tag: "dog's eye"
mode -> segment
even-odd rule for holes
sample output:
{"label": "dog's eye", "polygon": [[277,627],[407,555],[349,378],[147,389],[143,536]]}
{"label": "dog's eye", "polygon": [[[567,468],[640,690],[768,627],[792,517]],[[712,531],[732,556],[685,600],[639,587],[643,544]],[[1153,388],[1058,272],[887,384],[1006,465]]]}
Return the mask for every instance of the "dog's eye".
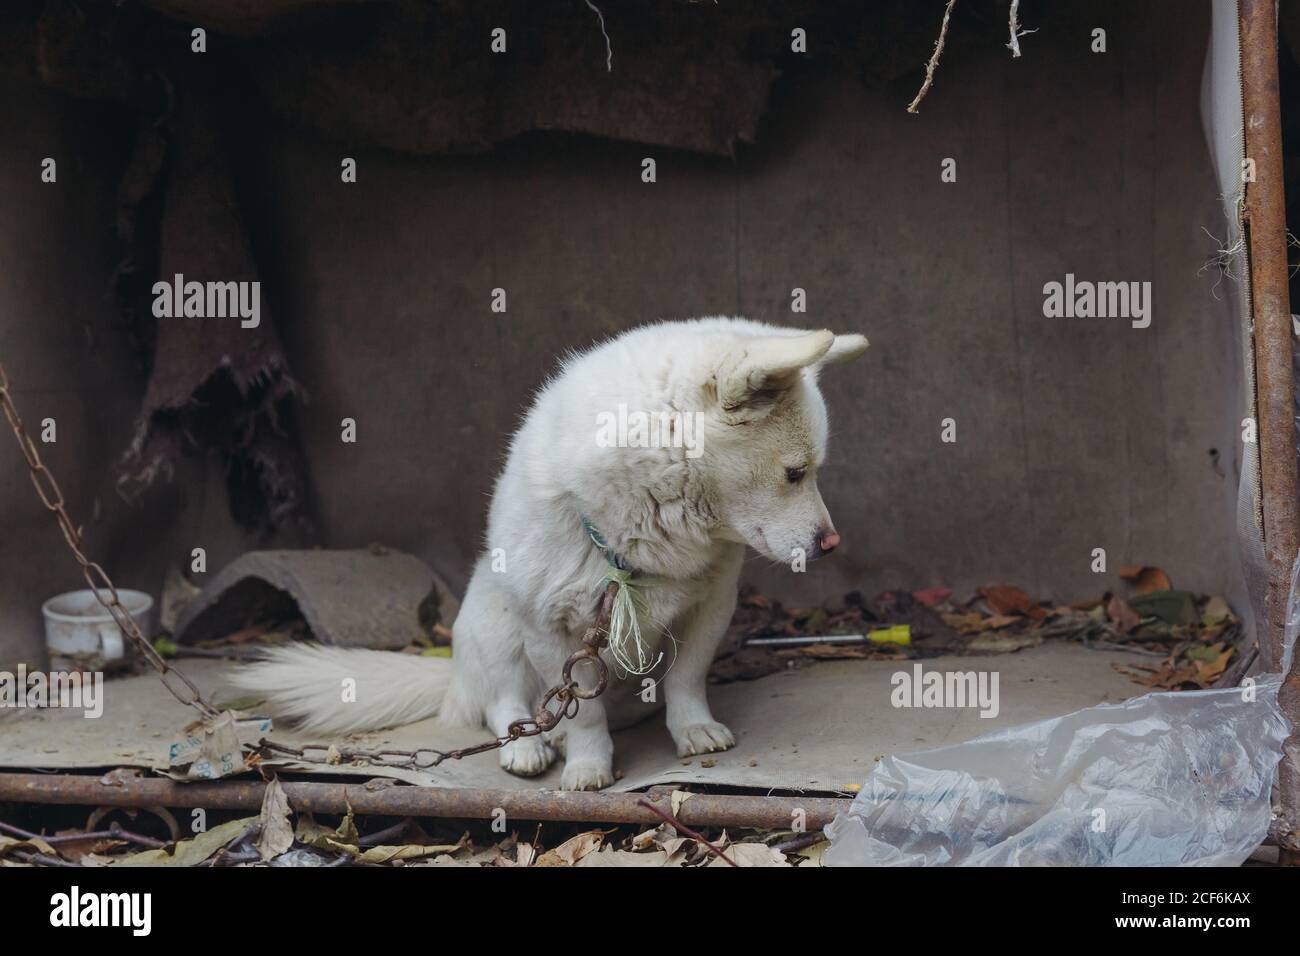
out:
{"label": "dog's eye", "polygon": [[787,479],[791,484],[796,484],[802,480],[806,472],[806,468],[802,467],[792,468],[786,468],[785,473]]}

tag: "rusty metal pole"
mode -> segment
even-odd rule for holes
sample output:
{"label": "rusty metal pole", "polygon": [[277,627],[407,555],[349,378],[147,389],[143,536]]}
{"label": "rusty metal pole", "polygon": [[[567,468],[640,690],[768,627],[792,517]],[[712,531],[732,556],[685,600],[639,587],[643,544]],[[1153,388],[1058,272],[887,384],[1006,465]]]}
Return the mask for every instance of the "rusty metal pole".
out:
{"label": "rusty metal pole", "polygon": [[[652,788],[649,793],[585,792],[443,788],[391,785],[298,782],[285,778],[281,782],[293,810],[342,815],[349,810],[365,815],[489,819],[501,809],[515,820],[659,824],[660,818],[637,803],[643,799],[671,808],[671,788]],[[262,805],[266,784],[260,781],[218,781],[181,784],[162,778],[113,778],[68,774],[0,773],[0,802],[127,807],[200,807],[212,810],[257,811]],[[799,823],[811,831],[829,823],[836,815],[847,810],[852,801],[838,798],[729,795],[700,793],[683,802],[675,815],[684,825],[791,829]]]}
{"label": "rusty metal pole", "polygon": [[[1248,175],[1245,185],[1245,224],[1250,270],[1264,538],[1268,567],[1266,602],[1267,633],[1258,635],[1264,658],[1272,668],[1280,664],[1290,578],[1300,536],[1300,485],[1297,480],[1296,433],[1292,363],[1292,324],[1290,314],[1278,65],[1277,13],[1274,0],[1238,0],[1245,145],[1248,171],[1253,164],[1253,182]],[[1300,863],[1300,770],[1293,759],[1285,756],[1279,768],[1278,841],[1287,862]],[[1300,725],[1300,675],[1294,667],[1284,682],[1280,703],[1294,726]],[[1293,733],[1285,748],[1292,753],[1300,741],[1300,735]]]}

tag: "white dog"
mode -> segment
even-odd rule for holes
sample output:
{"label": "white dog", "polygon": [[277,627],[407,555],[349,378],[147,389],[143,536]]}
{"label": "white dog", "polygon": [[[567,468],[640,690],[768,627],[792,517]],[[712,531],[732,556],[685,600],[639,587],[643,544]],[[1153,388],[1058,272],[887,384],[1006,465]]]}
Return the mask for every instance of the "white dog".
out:
{"label": "white dog", "polygon": [[[827,414],[816,380],[822,366],[858,357],[868,346],[863,335],[787,329],[739,319],[712,318],[643,326],[569,359],[541,391],[517,433],[491,503],[486,540],[453,630],[453,661],[376,651],[303,645],[274,649],[268,662],[245,667],[234,682],[243,691],[265,695],[270,711],[321,732],[346,733],[412,722],[437,713],[445,723],[487,726],[501,736],[512,721],[533,715],[544,690],[559,682],[562,666],[594,619],[601,583],[612,563],[630,571],[641,603],[640,646],[626,641],[603,696],[585,702],[549,736],[518,739],[499,752],[502,767],[524,777],[544,772],[560,750],[566,757],[561,786],[571,790],[601,789],[614,782],[611,729],[633,723],[653,712],[639,660],[659,665],[668,729],[681,756],[729,749],[736,743],[730,729],[714,719],[706,698],[706,675],[733,614],[745,545],[779,563],[795,563],[829,553],[839,542],[815,481],[827,449]],[[343,703],[340,689],[347,677],[355,681],[355,701]],[[574,678],[589,677],[590,667],[578,665]]]}

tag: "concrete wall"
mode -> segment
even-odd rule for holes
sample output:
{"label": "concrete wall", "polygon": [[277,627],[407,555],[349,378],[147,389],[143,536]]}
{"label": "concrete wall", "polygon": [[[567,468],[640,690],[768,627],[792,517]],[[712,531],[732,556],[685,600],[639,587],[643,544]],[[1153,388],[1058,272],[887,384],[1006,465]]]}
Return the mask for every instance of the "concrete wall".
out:
{"label": "concrete wall", "polygon": [[[275,239],[278,312],[296,369],[315,398],[304,419],[326,539],[350,546],[377,539],[421,553],[453,582],[465,580],[483,525],[486,497],[519,411],[562,351],[653,318],[731,312],[791,324],[790,288],[808,290],[808,325],[867,332],[873,345],[864,361],[825,376],[835,435],[822,489],[848,547],[803,579],[751,565],[760,583],[798,600],[837,596],[850,588],[1015,582],[1036,593],[1076,599],[1105,587],[1090,571],[1091,549],[1106,547],[1111,564],[1160,562],[1180,585],[1221,592],[1236,583],[1231,511],[1237,408],[1231,312],[1199,271],[1218,215],[1197,106],[1207,21],[1202,12],[1154,6],[1111,26],[1110,53],[1090,53],[1086,20],[1036,34],[1016,62],[995,42],[948,58],[919,117],[904,114],[912,84],[873,91],[840,74],[800,78],[779,90],[758,145],[732,163],[578,138],[531,138],[486,158],[423,160],[361,155],[358,184],[339,184],[339,150],[277,134],[265,196]],[[1121,320],[1044,319],[1041,286],[1068,273],[1096,280],[1152,280],[1156,320],[1142,331]],[[358,419],[360,444],[339,443],[338,420]],[[642,156],[656,155],[659,182],[639,182]],[[940,419],[957,418],[958,443],[940,443]],[[489,311],[491,288],[508,290],[508,314]],[[942,158],[957,158],[958,182],[940,183]]]}
{"label": "concrete wall", "polygon": [[[377,541],[420,554],[457,587],[464,584],[480,539],[490,486],[520,410],[563,351],[651,319],[721,313],[867,333],[873,345],[864,361],[824,376],[834,434],[822,490],[847,546],[802,577],[750,563],[754,583],[793,602],[833,599],[850,589],[1015,583],[1037,595],[1071,599],[1101,593],[1122,563],[1159,563],[1180,587],[1238,594],[1233,524],[1239,388],[1232,317],[1212,275],[1198,275],[1220,220],[1197,108],[1208,11],[1182,2],[1113,6],[1106,23],[1066,8],[1011,61],[1000,37],[951,49],[919,116],[905,114],[915,80],[876,90],[834,71],[792,76],[779,85],[757,144],[732,162],[576,137],[530,136],[485,157],[426,159],[359,153],[359,182],[341,184],[338,161],[352,151],[272,130],[253,188],[264,284],[297,374],[313,398],[300,414],[323,541],[342,548]],[[59,396],[81,433],[52,455],[86,507],[110,458],[124,443],[139,385],[115,358],[85,365],[82,322],[108,308],[99,300],[109,208],[103,187],[57,199],[30,186],[44,135],[74,135],[58,117],[28,103],[5,115],[0,181],[21,206],[1,223],[0,355],[34,349],[22,389]],[[0,452],[5,626],[30,625],[38,596],[73,582],[64,557],[44,555],[55,542],[10,452]],[[165,544],[123,531],[100,539],[120,566],[143,580],[162,549],[173,559],[197,542],[229,555],[238,546],[198,467],[146,511]],[[1044,318],[1041,288],[1071,272],[1082,279],[1152,281],[1156,308],[1151,328],[1136,331],[1124,320]],[[1093,548],[1106,548],[1112,573],[1100,578],[1089,571]],[[1109,53],[1090,53],[1089,30],[1107,27]],[[807,289],[808,315],[790,315],[790,289]],[[339,442],[340,418],[358,420],[359,443]],[[657,158],[658,183],[640,182],[640,160]],[[489,311],[491,289],[508,290],[509,312]],[[940,421],[956,418],[958,442],[940,443]],[[957,159],[957,183],[940,183],[943,158]],[[68,390],[64,361],[80,371]]]}

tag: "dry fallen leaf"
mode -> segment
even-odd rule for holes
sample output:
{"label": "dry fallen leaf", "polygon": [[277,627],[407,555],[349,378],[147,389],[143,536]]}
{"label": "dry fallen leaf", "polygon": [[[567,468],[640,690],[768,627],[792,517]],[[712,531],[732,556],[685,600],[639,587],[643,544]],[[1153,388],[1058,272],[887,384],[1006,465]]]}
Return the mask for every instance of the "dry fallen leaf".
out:
{"label": "dry fallen leaf", "polygon": [[661,844],[675,835],[675,830],[671,825],[664,823],[653,829],[645,831],[633,837],[631,841],[632,847],[636,850],[644,850],[655,844]]}
{"label": "dry fallen leaf", "polygon": [[1210,688],[1224,672],[1230,659],[1235,651],[1231,647],[1221,652],[1213,661],[1195,661],[1196,675],[1194,679],[1202,688]]}
{"label": "dry fallen leaf", "polygon": [[933,608],[948,600],[952,594],[951,588],[936,586],[913,592],[912,597],[923,604]]}
{"label": "dry fallen leaf", "polygon": [[581,867],[663,867],[669,856],[662,848],[649,852],[636,852],[606,848],[604,850],[585,856],[577,865]]}
{"label": "dry fallen leaf", "polygon": [[574,836],[540,856],[536,861],[536,866],[574,866],[584,857],[591,853],[599,850],[604,838],[611,830],[592,830]]}
{"label": "dry fallen leaf", "polygon": [[1201,646],[1190,648],[1183,657],[1166,659],[1157,666],[1137,664],[1127,666],[1113,665],[1114,669],[1144,686],[1166,690],[1177,690],[1189,685],[1203,689],[1211,688],[1225,670],[1234,652],[1234,648],[1223,649],[1221,643],[1209,647]]}
{"label": "dry fallen leaf", "polygon": [[385,863],[397,860],[411,860],[431,856],[453,853],[465,846],[463,841],[457,844],[429,845],[419,845],[413,844],[369,847],[354,858],[360,863]]}
{"label": "dry fallen leaf", "polygon": [[114,862],[114,866],[194,866],[206,860],[227,844],[237,839],[259,821],[257,817],[248,817],[230,821],[176,844],[172,854],[165,848],[143,851]]}
{"label": "dry fallen leaf", "polygon": [[1158,567],[1138,565],[1123,566],[1119,571],[1120,577],[1131,582],[1134,589],[1134,593],[1140,595],[1156,591],[1166,591],[1172,589],[1172,584],[1166,573]]}
{"label": "dry fallen leaf", "polygon": [[984,628],[984,621],[988,619],[982,614],[975,612],[969,613],[944,613],[940,616],[946,624],[963,634],[976,632]]}
{"label": "dry fallen leaf", "polygon": [[664,866],[683,866],[697,855],[698,848],[696,843],[693,839],[685,837],[674,837],[664,841],[659,848],[665,853]]}
{"label": "dry fallen leaf", "polygon": [[261,824],[261,832],[255,844],[255,848],[264,862],[286,852],[291,848],[294,838],[294,829],[290,821],[291,809],[287,796],[278,778],[272,778],[266,788],[260,814]]}
{"label": "dry fallen leaf", "polygon": [[[778,850],[760,843],[738,843],[727,846],[719,846],[719,849],[739,867],[767,867],[787,865],[785,854]],[[727,862],[713,855],[707,866],[715,866],[730,867]]]}
{"label": "dry fallen leaf", "polygon": [[[58,854],[71,861],[89,865],[97,865],[92,858],[99,858],[106,852],[128,845],[126,841],[104,838],[92,838],[84,840],[67,840],[58,844]],[[56,835],[63,837],[78,834],[85,831],[70,829],[56,831]]]}
{"label": "dry fallen leaf", "polygon": [[984,599],[994,614],[1003,616],[1016,614],[1037,619],[1045,616],[1046,612],[1033,601],[1023,590],[1011,586],[1000,585],[979,588],[978,592]]}
{"label": "dry fallen leaf", "polygon": [[976,632],[999,629],[1013,624],[1022,623],[1023,619],[1018,617],[1005,615],[994,615],[984,619],[981,623],[980,626],[976,628]]}
{"label": "dry fallen leaf", "polygon": [[352,814],[350,810],[337,829],[330,829],[317,823],[309,812],[300,814],[295,832],[295,839],[299,842],[318,849],[342,851],[355,856],[360,852],[357,845],[359,837]]}
{"label": "dry fallen leaf", "polygon": [[0,855],[13,850],[22,850],[35,851],[48,856],[58,857],[57,852],[44,840],[38,837],[26,838],[16,838],[0,834]]}

